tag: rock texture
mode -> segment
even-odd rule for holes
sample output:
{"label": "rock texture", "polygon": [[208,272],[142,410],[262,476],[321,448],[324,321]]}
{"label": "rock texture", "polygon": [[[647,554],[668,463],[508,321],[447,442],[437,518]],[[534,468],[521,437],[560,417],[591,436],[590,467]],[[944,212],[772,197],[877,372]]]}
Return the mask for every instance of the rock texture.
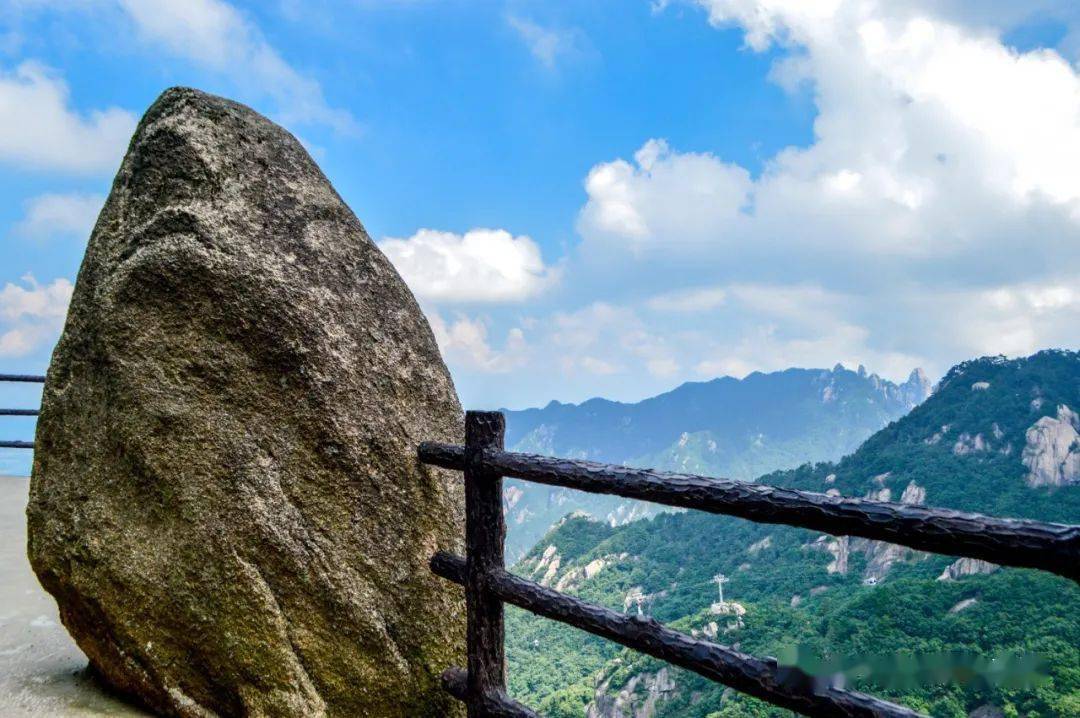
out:
{"label": "rock texture", "polygon": [[457,477],[417,465],[414,448],[420,440],[462,441],[461,408],[429,327],[409,291],[299,143],[291,135],[246,107],[185,88],[165,92],[143,117],[89,243],[64,332],[53,358],[43,399],[28,516],[30,561],[43,585],[57,599],[64,624],[107,682],[162,714],[178,716],[457,716],[460,708],[436,686],[438,671],[463,660],[463,598],[428,571],[427,558],[438,549],[461,551],[463,496]]}
{"label": "rock texture", "polygon": [[1056,417],[1046,416],[1041,418],[1027,430],[1025,435],[1026,445],[1022,454],[1022,462],[1029,470],[1026,480],[1030,487],[1051,486],[1060,486],[1080,483],[1080,417],[1066,405],[1059,405]]}
{"label": "rock texture", "polygon": [[992,573],[998,570],[999,566],[995,564],[977,559],[965,558],[958,559],[948,566],[938,578],[937,581],[948,581],[957,580],[966,576]]}
{"label": "rock texture", "polygon": [[[853,539],[852,550],[863,550],[866,556],[866,566],[864,570],[864,583],[878,583],[886,577],[895,563],[926,556],[925,554],[900,545],[863,539]],[[900,497],[900,503],[908,505],[917,505],[924,504],[926,499],[926,489],[912,480],[905,488]],[[891,493],[887,488],[880,490],[876,499],[888,501]]]}
{"label": "rock texture", "polygon": [[586,708],[586,718],[654,718],[662,704],[678,696],[678,688],[668,669],[664,666],[655,673],[641,673],[633,675],[617,693],[611,695],[610,679],[601,682],[596,691],[594,699]]}
{"label": "rock texture", "polygon": [[[826,567],[827,573],[844,575],[848,573],[851,554],[855,552],[862,552],[866,558],[866,565],[863,576],[864,582],[874,585],[886,577],[895,563],[925,557],[925,554],[896,544],[846,536],[835,537],[828,535],[821,535],[813,542],[804,544],[804,548],[810,550],[827,551],[833,558]],[[900,496],[900,503],[910,505],[924,504],[926,499],[926,488],[911,480]],[[892,501],[892,491],[887,486],[867,492],[865,499],[875,501]],[[888,474],[882,474],[873,478],[879,483],[888,478]]]}

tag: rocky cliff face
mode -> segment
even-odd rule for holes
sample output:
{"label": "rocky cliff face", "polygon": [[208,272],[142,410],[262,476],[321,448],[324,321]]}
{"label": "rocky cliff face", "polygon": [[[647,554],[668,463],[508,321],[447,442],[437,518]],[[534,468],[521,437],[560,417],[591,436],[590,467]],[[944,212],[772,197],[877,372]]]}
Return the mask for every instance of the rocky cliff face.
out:
{"label": "rocky cliff face", "polygon": [[664,702],[672,699],[677,694],[677,687],[668,668],[662,668],[654,673],[643,673],[632,676],[623,687],[615,691],[608,681],[604,681],[598,686],[595,699],[586,709],[586,718],[654,718],[657,714],[658,707]]}
{"label": "rocky cliff face", "polygon": [[995,564],[977,559],[965,558],[958,559],[948,566],[938,578],[939,581],[947,581],[958,580],[967,576],[992,573],[998,570],[999,566]]}
{"label": "rocky cliff face", "polygon": [[461,550],[463,495],[457,477],[417,465],[414,449],[420,440],[462,441],[462,413],[431,331],[407,288],[295,138],[246,107],[192,90],[174,88],[160,97],[142,120],[87,247],[66,326],[50,367],[40,417],[29,509],[29,555],[40,581],[58,602],[64,624],[105,681],[161,714],[177,716],[445,716],[460,709],[438,686],[438,671],[462,660],[464,611],[461,593],[431,574],[426,563],[435,549]]}
{"label": "rocky cliff face", "polygon": [[[848,573],[850,561],[853,553],[862,553],[865,557],[865,566],[862,576],[865,583],[872,585],[884,580],[896,562],[917,560],[926,554],[895,544],[845,536],[835,537],[827,535],[821,535],[814,541],[804,545],[804,549],[828,552],[833,557],[826,567],[827,573],[844,575]],[[926,489],[912,480],[905,488],[900,497],[900,503],[911,505],[925,504],[926,498]],[[892,491],[887,487],[879,487],[869,492],[864,498],[876,501],[892,501]],[[879,485],[888,478],[888,474],[882,474],[876,478]]]}
{"label": "rocky cliff face", "polygon": [[1029,470],[1026,480],[1031,487],[1080,484],[1080,416],[1066,405],[1059,405],[1056,417],[1046,416],[1039,419],[1025,432],[1026,444],[1022,454],[1022,462]]}
{"label": "rocky cliff face", "polygon": [[[607,563],[595,578],[579,582],[580,596],[628,612],[642,611],[660,622],[753,654],[781,656],[800,635],[841,655],[901,651],[978,650],[988,655],[1003,651],[1027,651],[1031,645],[1053,646],[1045,655],[1055,684],[993,696],[994,701],[1021,715],[1073,715],[1069,678],[1075,670],[1080,593],[1072,582],[1035,571],[1004,569],[979,561],[925,553],[858,538],[838,537],[690,511],[614,528],[579,520],[567,521],[525,559],[537,563],[545,549],[562,556],[557,578],[578,573],[593,560],[625,552],[631,558]],[[1024,477],[1041,464],[1058,482],[1073,445],[1063,440],[1044,440],[1047,428],[1069,438],[1077,427],[1071,413],[1080,405],[1080,352],[1045,351],[1024,359],[982,358],[955,367],[924,403],[865,442],[857,452],[834,464],[811,464],[762,478],[763,482],[802,490],[1073,524],[1080,522],[1080,483],[1031,487]],[[511,615],[516,629],[508,634],[512,684],[521,698],[541,707],[576,705],[588,694],[599,716],[627,715],[646,706],[649,676],[659,670],[653,660],[588,642],[577,653],[551,621]],[[675,671],[673,699],[654,702],[664,718],[700,718],[705,715],[753,715],[759,707],[691,674]],[[984,706],[991,696],[969,685],[949,687],[951,707],[926,698],[939,687],[901,691],[900,700],[935,715],[963,715]],[[742,624],[716,606],[718,573],[730,579],[722,586],[726,604],[745,607]],[[556,686],[529,670],[535,664],[560,674]],[[1039,430],[1026,466],[1021,458],[1030,428]],[[874,692],[880,686],[858,682],[855,686]]]}

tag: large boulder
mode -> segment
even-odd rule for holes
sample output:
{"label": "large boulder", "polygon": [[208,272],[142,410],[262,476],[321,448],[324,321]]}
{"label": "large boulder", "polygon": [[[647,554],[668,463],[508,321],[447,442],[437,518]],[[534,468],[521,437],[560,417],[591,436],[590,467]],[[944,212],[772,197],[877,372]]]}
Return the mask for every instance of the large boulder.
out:
{"label": "large boulder", "polygon": [[44,587],[57,599],[63,622],[105,681],[160,713],[178,716],[439,716],[459,714],[458,706],[437,687],[440,670],[463,661],[464,605],[460,592],[432,575],[426,561],[438,549],[462,551],[463,490],[454,475],[418,465],[414,452],[420,440],[461,441],[462,412],[430,328],[404,283],[296,139],[247,107],[190,89],[171,89],[153,103],[138,128],[87,247],[65,328],[49,369],[38,428],[28,519],[30,561]]}

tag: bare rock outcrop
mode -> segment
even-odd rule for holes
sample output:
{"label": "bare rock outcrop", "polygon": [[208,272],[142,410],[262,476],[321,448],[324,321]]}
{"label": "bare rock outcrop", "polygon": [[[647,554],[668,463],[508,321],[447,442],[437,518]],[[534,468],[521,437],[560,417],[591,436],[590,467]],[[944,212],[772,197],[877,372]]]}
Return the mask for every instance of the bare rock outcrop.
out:
{"label": "bare rock outcrop", "polygon": [[1029,486],[1034,487],[1080,484],[1080,417],[1066,405],[1059,405],[1056,417],[1046,416],[1039,419],[1025,433],[1026,444],[1020,460],[1029,471],[1026,480]]}
{"label": "bare rock outcrop", "polygon": [[[827,552],[832,557],[826,568],[827,573],[844,575],[848,573],[852,553],[863,553],[866,558],[866,567],[864,573],[864,581],[869,584],[875,584],[884,578],[896,562],[926,556],[922,553],[899,545],[859,538],[840,536],[821,535],[815,541],[804,544],[803,549]],[[926,503],[926,488],[911,480],[900,495],[900,502],[909,505],[916,505]],[[867,492],[865,499],[877,501],[891,501],[893,491],[885,485]],[[879,485],[890,475],[886,473],[873,477]]]}
{"label": "bare rock outcrop", "polygon": [[583,565],[576,566],[565,572],[553,587],[560,592],[576,592],[583,583],[595,577],[603,570],[614,563],[625,560],[630,556],[626,553],[605,555],[594,559]]}
{"label": "bare rock outcrop", "polygon": [[965,557],[956,560],[946,568],[937,580],[942,581],[956,580],[966,576],[992,573],[996,571],[1000,568],[998,565],[982,560]]}
{"label": "bare rock outcrop", "polygon": [[678,688],[667,667],[659,669],[656,673],[640,673],[632,676],[624,686],[613,694],[609,681],[602,681],[597,689],[594,700],[586,709],[586,718],[654,718],[660,706],[677,695]]}
{"label": "bare rock outcrop", "polygon": [[989,447],[988,442],[986,442],[982,433],[978,433],[973,436],[965,432],[960,434],[952,450],[953,455],[961,456],[988,451]]}
{"label": "bare rock outcrop", "polygon": [[850,551],[850,537],[846,536],[840,536],[831,538],[826,540],[825,545],[826,550],[832,555],[832,559],[826,568],[827,572],[831,574],[836,573],[842,575],[846,575],[848,571],[848,567]]}
{"label": "bare rock outcrop", "polygon": [[847,575],[851,544],[851,539],[847,536],[834,537],[829,535],[823,534],[813,541],[803,545],[803,549],[828,552],[833,559],[826,565],[826,571],[830,574],[836,573],[840,575]]}
{"label": "bare rock outcrop", "polygon": [[561,564],[561,557],[558,553],[557,545],[549,544],[538,558],[532,558],[523,560],[518,567],[521,573],[546,586],[550,585],[559,572]]}
{"label": "bare rock outcrop", "polygon": [[[865,551],[867,561],[864,573],[864,583],[878,583],[888,574],[895,563],[926,555],[904,546],[885,542],[857,539],[852,541],[852,549]],[[905,488],[900,497],[900,503],[907,505],[918,505],[926,502],[926,489],[912,480]],[[878,496],[874,497],[872,491],[870,498],[878,498],[878,500],[889,500],[888,488],[878,491]]]}
{"label": "bare rock outcrop", "polygon": [[244,106],[186,88],[164,92],[142,119],[90,239],[64,331],[50,366],[42,404],[28,514],[30,559],[41,583],[57,599],[64,624],[105,681],[161,714],[197,718],[220,716],[458,716],[460,708],[438,687],[438,671],[463,660],[464,605],[460,591],[430,574],[426,561],[436,549],[461,550],[463,494],[456,476],[418,465],[414,452],[420,440],[461,441],[461,409],[430,329],[408,289],[295,137]]}

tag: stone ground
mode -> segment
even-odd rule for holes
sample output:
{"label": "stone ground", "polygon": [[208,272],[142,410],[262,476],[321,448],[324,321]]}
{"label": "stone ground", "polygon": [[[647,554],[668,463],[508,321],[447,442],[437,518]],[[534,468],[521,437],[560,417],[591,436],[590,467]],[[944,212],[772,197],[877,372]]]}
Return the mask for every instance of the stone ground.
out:
{"label": "stone ground", "polygon": [[26,557],[25,518],[29,481],[26,477],[0,477],[0,716],[7,718],[130,716],[149,715],[107,694],[86,672],[87,660],[60,624],[55,601],[39,586]]}

